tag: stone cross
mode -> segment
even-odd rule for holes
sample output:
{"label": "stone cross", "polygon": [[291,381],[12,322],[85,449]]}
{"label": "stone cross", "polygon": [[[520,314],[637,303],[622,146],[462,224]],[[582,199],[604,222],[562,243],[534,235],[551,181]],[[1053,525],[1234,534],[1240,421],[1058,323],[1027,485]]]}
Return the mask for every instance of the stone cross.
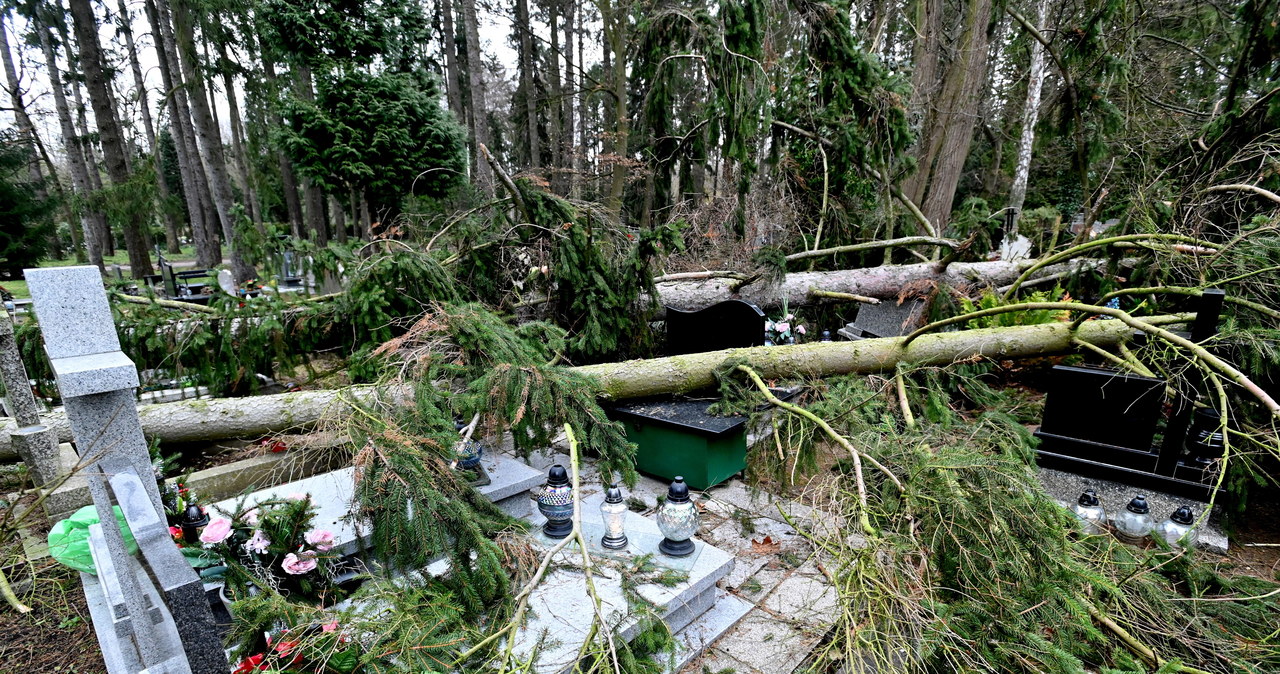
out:
{"label": "stone cross", "polygon": [[[101,585],[117,590],[108,594],[114,624],[94,624],[104,653],[126,651],[137,655],[126,659],[156,670],[225,674],[229,669],[202,583],[171,540],[136,408],[134,391],[139,382],[136,365],[122,352],[98,268],[91,266],[25,270],[42,331],[80,459],[101,524],[101,556],[112,563],[99,566]],[[117,503],[145,559],[145,570],[127,552],[112,509]],[[169,617],[156,623],[156,604],[147,597],[160,597]],[[114,667],[113,671],[126,671],[123,663]]]}

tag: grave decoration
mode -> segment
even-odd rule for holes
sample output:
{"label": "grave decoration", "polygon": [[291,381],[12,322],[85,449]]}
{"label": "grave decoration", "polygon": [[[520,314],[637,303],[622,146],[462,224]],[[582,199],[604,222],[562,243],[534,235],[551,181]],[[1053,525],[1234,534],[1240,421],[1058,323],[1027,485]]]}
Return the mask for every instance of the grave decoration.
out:
{"label": "grave decoration", "polygon": [[[1197,402],[1181,393],[1172,393],[1166,380],[1100,367],[1058,365],[1052,369],[1041,427],[1034,434],[1042,441],[1037,450],[1039,465],[1205,501],[1217,490],[1214,467],[1222,456],[1224,420],[1220,412],[1209,407],[1195,408]],[[1189,337],[1193,342],[1202,343],[1214,336],[1225,294],[1218,289],[1203,292]],[[1158,430],[1163,433],[1159,447],[1153,446]]]}
{"label": "grave decoration", "polygon": [[[214,519],[205,527],[200,537],[206,550],[219,557],[228,596],[233,599],[244,597],[264,587],[293,601],[319,605],[332,605],[345,594],[338,586],[337,553],[332,552],[334,545],[334,532],[312,527],[317,507],[308,494],[297,494],[285,499],[259,502],[253,507],[238,507],[236,511]],[[207,573],[205,578],[216,578],[219,574]]]}
{"label": "grave decoration", "polygon": [[1090,488],[1085,490],[1080,496],[1077,503],[1073,508],[1073,512],[1080,521],[1082,531],[1087,534],[1096,535],[1105,533],[1107,524],[1107,516],[1105,510],[1101,504],[1094,489]]}
{"label": "grave decoration", "polygon": [[1139,543],[1153,531],[1153,521],[1144,495],[1136,495],[1126,506],[1124,510],[1115,519],[1115,528],[1117,537],[1122,541],[1133,544]]}
{"label": "grave decoration", "polygon": [[621,491],[616,484],[611,484],[606,492],[606,496],[600,507],[602,517],[605,529],[605,534],[601,540],[601,545],[605,548],[611,550],[619,550],[626,549],[628,545],[628,540],[625,529],[625,521],[628,510],[623,498]]}
{"label": "grave decoration", "polygon": [[1178,508],[1170,517],[1156,526],[1153,535],[1163,540],[1171,546],[1182,546],[1193,547],[1197,541],[1198,535],[1194,527],[1195,513],[1189,506],[1183,505]]}
{"label": "grave decoration", "polygon": [[574,498],[572,485],[570,485],[567,471],[562,465],[556,464],[550,468],[546,483],[534,493],[539,511],[547,520],[543,527],[543,533],[551,539],[562,539],[568,536],[572,530],[573,502]]}
{"label": "grave decoration", "polygon": [[688,485],[684,481],[683,477],[677,476],[670,486],[665,500],[659,508],[656,517],[659,528],[665,538],[659,545],[659,550],[662,554],[674,557],[684,557],[694,553],[695,546],[691,538],[698,528],[700,519],[697,507],[690,498]]}

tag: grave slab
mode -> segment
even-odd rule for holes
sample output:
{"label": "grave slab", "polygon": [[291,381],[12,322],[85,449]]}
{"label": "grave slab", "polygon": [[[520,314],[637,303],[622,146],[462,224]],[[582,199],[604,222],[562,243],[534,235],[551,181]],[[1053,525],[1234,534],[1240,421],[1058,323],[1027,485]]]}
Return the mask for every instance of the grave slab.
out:
{"label": "grave slab", "polygon": [[679,672],[692,661],[702,655],[708,647],[728,631],[754,607],[751,603],[721,590],[716,590],[712,607],[674,635],[677,644],[674,660],[668,672]]}

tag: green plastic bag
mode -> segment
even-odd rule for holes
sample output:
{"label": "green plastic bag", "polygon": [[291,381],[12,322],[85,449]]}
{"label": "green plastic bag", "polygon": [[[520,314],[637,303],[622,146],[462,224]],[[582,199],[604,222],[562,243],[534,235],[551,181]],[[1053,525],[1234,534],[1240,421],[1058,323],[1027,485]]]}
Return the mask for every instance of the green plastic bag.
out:
{"label": "green plastic bag", "polygon": [[[95,506],[89,505],[78,510],[70,517],[54,524],[49,533],[47,538],[50,555],[57,561],[69,567],[85,573],[96,575],[95,569],[89,543],[89,526],[100,521]],[[133,535],[129,529],[119,506],[115,506],[114,511],[127,551],[134,555],[138,549]]]}

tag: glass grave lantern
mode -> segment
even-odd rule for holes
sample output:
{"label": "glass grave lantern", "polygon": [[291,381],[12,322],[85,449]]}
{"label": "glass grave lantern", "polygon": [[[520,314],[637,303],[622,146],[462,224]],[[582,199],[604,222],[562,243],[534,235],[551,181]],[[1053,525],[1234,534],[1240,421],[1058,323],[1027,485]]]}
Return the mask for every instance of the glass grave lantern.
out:
{"label": "glass grave lantern", "polygon": [[1097,535],[1105,533],[1107,521],[1105,510],[1100,503],[1095,490],[1090,487],[1082,493],[1072,511],[1080,521],[1080,527],[1083,533],[1090,535]]}
{"label": "glass grave lantern", "polygon": [[690,498],[689,489],[682,476],[677,476],[670,486],[666,499],[656,514],[657,523],[664,539],[659,545],[659,550],[662,554],[673,557],[685,557],[694,552],[695,547],[691,538],[697,530],[700,523],[699,511]]}
{"label": "glass grave lantern", "polygon": [[1167,542],[1171,547],[1193,547],[1198,539],[1198,533],[1194,526],[1195,512],[1188,506],[1183,505],[1157,526],[1152,536],[1158,536]]}
{"label": "glass grave lantern", "polygon": [[183,539],[189,544],[200,544],[199,537],[204,527],[208,525],[210,521],[209,515],[202,510],[199,505],[191,504],[185,509],[181,517],[180,523]]}
{"label": "glass grave lantern", "polygon": [[546,484],[536,492],[535,499],[538,509],[547,520],[543,527],[544,535],[554,539],[563,539],[573,531],[573,492],[566,469],[560,464],[555,464],[550,468]]}
{"label": "glass grave lantern", "polygon": [[1149,513],[1149,508],[1144,495],[1136,495],[1127,505],[1124,511],[1120,512],[1115,519],[1115,528],[1117,537],[1124,542],[1134,544],[1139,543],[1153,531],[1153,520]]}
{"label": "glass grave lantern", "polygon": [[616,550],[624,549],[629,545],[625,530],[625,518],[627,510],[620,488],[616,484],[612,484],[607,490],[604,502],[600,505],[600,509],[605,529],[605,534],[601,540],[601,544],[605,549]]}

